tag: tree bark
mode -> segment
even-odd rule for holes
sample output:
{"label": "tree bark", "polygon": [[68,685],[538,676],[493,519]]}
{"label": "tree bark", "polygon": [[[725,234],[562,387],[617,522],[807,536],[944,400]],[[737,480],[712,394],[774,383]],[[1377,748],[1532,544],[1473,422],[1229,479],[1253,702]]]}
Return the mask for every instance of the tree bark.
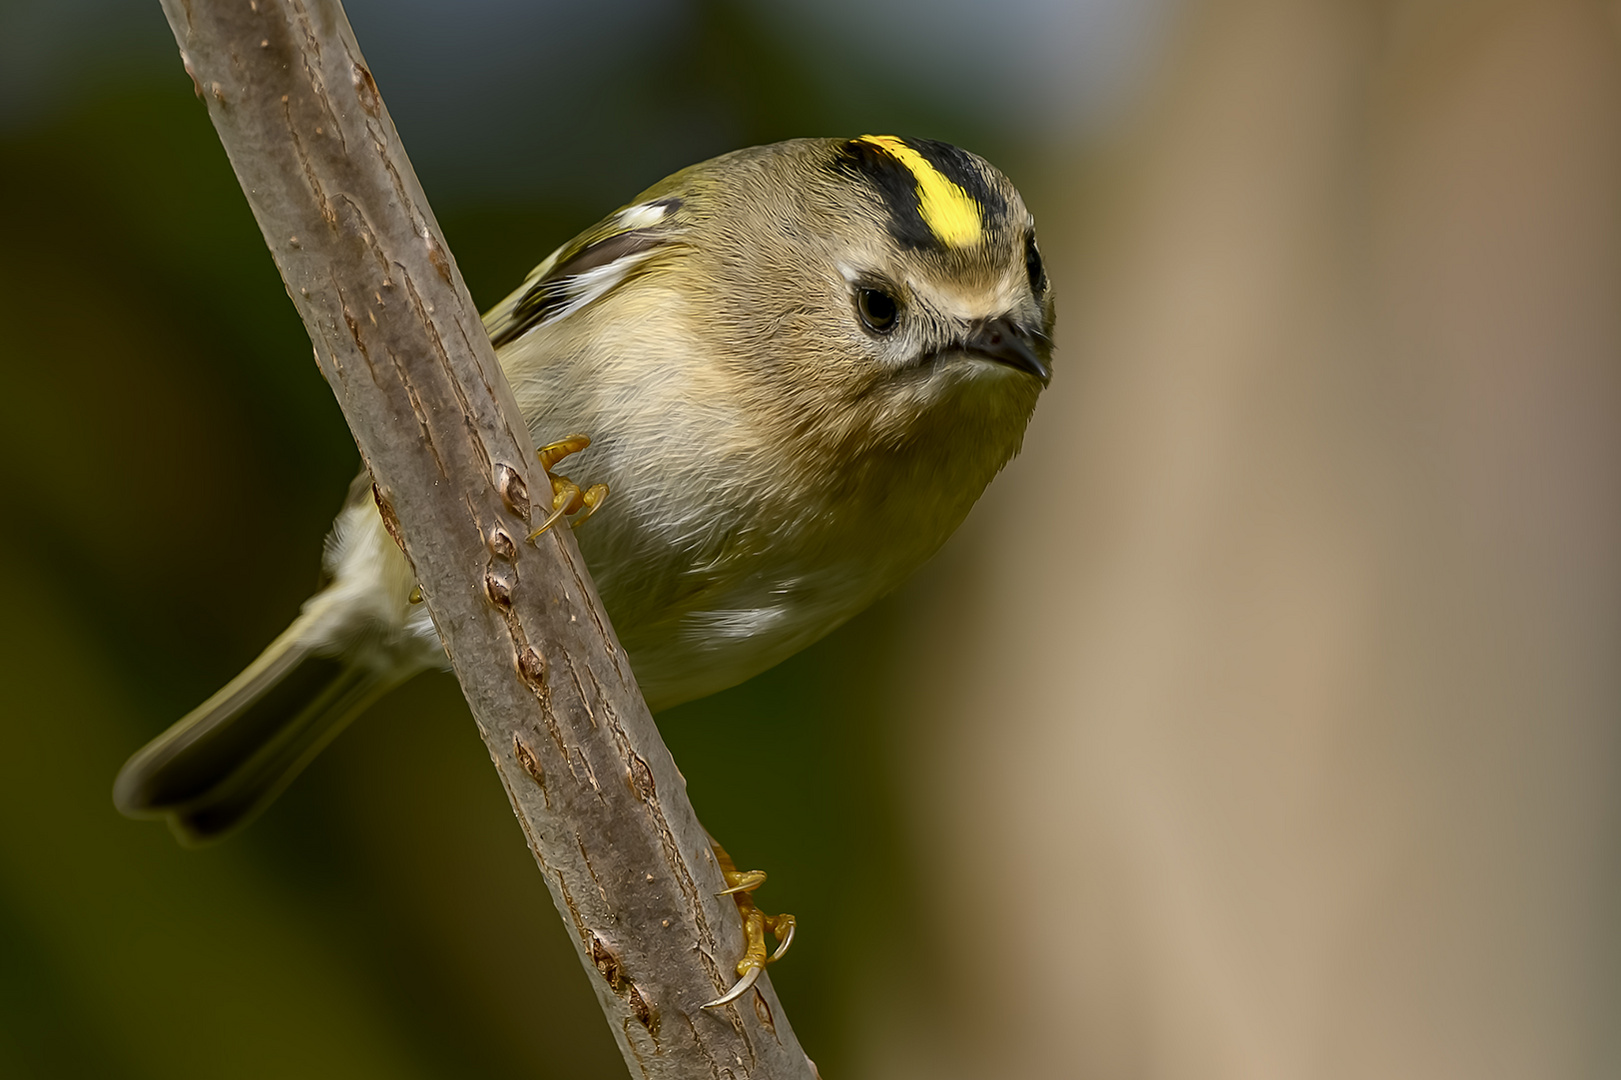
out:
{"label": "tree bark", "polygon": [[[372,476],[382,518],[409,558],[479,728],[633,1075],[663,1078],[759,1077],[809,1079],[815,1075],[766,979],[733,1006],[706,1012],[698,1007],[730,986],[744,943],[713,854],[566,528],[553,528],[533,546],[522,541],[551,497],[527,428],[337,0],[162,0],[189,71],[212,119]],[[509,927],[512,948],[526,948],[527,927]]]}

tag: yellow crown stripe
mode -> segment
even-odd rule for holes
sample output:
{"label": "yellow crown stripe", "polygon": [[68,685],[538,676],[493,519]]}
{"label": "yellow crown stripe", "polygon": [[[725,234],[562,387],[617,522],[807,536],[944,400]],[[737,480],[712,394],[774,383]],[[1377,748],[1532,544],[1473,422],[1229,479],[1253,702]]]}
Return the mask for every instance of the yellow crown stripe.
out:
{"label": "yellow crown stripe", "polygon": [[942,243],[955,247],[968,247],[978,244],[982,238],[982,210],[978,203],[959,186],[945,176],[917,151],[897,136],[866,135],[860,140],[881,149],[910,171],[916,179],[920,214],[925,224]]}

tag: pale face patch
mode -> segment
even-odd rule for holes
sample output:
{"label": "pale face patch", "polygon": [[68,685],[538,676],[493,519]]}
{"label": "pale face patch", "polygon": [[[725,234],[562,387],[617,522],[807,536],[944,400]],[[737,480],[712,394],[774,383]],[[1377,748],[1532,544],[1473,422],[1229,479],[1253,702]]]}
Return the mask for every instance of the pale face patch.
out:
{"label": "pale face patch", "polygon": [[932,308],[941,315],[960,322],[969,323],[1002,316],[1018,310],[1024,301],[1026,291],[1022,278],[1007,274],[992,288],[974,288],[955,281],[931,280],[927,282],[910,281],[913,290],[924,295]]}

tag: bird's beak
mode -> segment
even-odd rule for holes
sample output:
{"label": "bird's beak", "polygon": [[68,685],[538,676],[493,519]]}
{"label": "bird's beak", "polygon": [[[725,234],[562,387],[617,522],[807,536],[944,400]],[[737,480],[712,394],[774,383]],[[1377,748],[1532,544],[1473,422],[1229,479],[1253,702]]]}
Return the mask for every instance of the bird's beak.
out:
{"label": "bird's beak", "polygon": [[978,326],[962,345],[966,351],[1026,372],[1038,378],[1044,386],[1050,383],[1051,373],[1048,363],[1032,346],[1023,333],[1006,316],[988,321]]}

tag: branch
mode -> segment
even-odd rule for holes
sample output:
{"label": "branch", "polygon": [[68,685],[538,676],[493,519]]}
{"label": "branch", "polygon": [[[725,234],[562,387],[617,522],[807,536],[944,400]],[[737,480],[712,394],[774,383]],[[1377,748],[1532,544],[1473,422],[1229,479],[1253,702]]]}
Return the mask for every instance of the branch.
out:
{"label": "branch", "polygon": [[[566,529],[554,527],[534,547],[521,542],[534,515],[529,491],[551,495],[520,412],[337,0],[162,0],[177,41],[372,476],[383,520],[409,557],[475,719],[633,1075],[680,1080],[729,1076],[810,1079],[815,1075],[766,980],[734,1006],[706,1012],[698,1007],[731,985],[743,945],[739,922],[708,843]],[[525,948],[526,927],[503,927],[514,948]]]}

